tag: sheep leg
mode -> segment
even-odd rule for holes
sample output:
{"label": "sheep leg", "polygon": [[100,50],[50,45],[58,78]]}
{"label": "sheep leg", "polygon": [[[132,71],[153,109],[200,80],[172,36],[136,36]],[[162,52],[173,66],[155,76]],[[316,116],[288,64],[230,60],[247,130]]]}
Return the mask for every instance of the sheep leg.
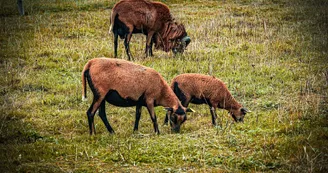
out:
{"label": "sheep leg", "polygon": [[118,42],[118,34],[116,33],[114,33],[114,58],[117,58],[117,54]]}
{"label": "sheep leg", "polygon": [[[125,38],[124,42],[125,48],[128,58],[129,62],[130,61],[132,56],[130,51],[129,44],[130,41],[132,36],[132,32],[130,32],[130,34],[129,32]],[[132,30],[133,32],[133,29]]]}
{"label": "sheep leg", "polygon": [[151,56],[152,56],[152,38],[154,34],[154,31],[150,31],[147,36],[146,41],[146,57]]}
{"label": "sheep leg", "polygon": [[169,114],[167,110],[166,112],[166,116],[165,117],[164,124],[162,125],[168,125],[168,118]]}
{"label": "sheep leg", "polygon": [[147,108],[150,115],[151,119],[152,120],[155,132],[155,133],[160,134],[158,127],[156,115],[154,111],[154,105],[152,104],[147,104]]}
{"label": "sheep leg", "polygon": [[107,116],[106,118],[105,105],[105,101],[104,99],[101,103],[100,107],[99,108],[99,115],[106,127],[108,131],[112,134],[114,133],[114,131],[108,121]]}
{"label": "sheep leg", "polygon": [[92,110],[94,103],[92,103],[90,107],[87,112],[87,113],[89,128],[90,135],[91,135],[94,133],[95,135],[96,131],[95,133],[94,118],[94,114],[90,113],[92,112]]}
{"label": "sheep leg", "polygon": [[139,119],[140,121],[142,106],[141,105],[137,105],[136,108],[136,118],[135,122],[134,131],[138,131]]}
{"label": "sheep leg", "polygon": [[145,55],[146,53],[146,57],[148,52],[147,51],[149,50],[149,53],[150,56],[153,56],[153,51],[152,50],[153,46],[153,42],[154,42],[152,38],[151,40],[150,47],[148,50],[148,46],[146,44]]}
{"label": "sheep leg", "polygon": [[150,45],[150,56],[153,56],[153,49],[152,51],[153,47],[153,42],[154,42],[152,37]]}
{"label": "sheep leg", "polygon": [[89,125],[90,135],[95,134],[96,134],[94,122],[94,117],[95,113],[98,109],[100,105],[101,101],[102,103],[103,98],[96,98],[94,97],[93,101],[90,107],[87,112],[88,122]]}
{"label": "sheep leg", "polygon": [[88,112],[87,114],[88,118],[88,122],[89,126],[90,135],[95,134],[96,134],[94,123],[94,114],[92,114]]}
{"label": "sheep leg", "polygon": [[212,117],[212,122],[213,126],[216,126],[217,125],[216,121],[217,117],[216,112],[216,108],[212,106],[210,106],[210,110]]}

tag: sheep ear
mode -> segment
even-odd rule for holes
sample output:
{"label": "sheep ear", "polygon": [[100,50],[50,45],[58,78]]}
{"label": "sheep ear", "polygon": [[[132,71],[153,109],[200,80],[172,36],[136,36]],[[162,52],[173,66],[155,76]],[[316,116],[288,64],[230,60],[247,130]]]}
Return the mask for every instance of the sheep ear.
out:
{"label": "sheep ear", "polygon": [[165,107],[164,109],[167,111],[173,111],[173,108]]}
{"label": "sheep ear", "polygon": [[186,112],[195,112],[193,109],[189,108],[188,109],[187,107]]}
{"label": "sheep ear", "polygon": [[243,114],[250,113],[251,111],[246,108],[241,108],[241,112],[243,112]]}

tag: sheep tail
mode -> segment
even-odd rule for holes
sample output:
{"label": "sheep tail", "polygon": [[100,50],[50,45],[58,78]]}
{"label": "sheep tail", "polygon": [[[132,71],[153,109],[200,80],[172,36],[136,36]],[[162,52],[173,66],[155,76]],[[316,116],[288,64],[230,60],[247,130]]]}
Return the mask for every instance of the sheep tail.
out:
{"label": "sheep tail", "polygon": [[115,22],[115,18],[117,14],[118,13],[114,10],[112,10],[111,14],[110,23],[109,34],[113,31]]}
{"label": "sheep tail", "polygon": [[84,68],[82,72],[82,101],[86,101],[87,100],[86,97],[87,99],[86,84],[86,73],[87,73],[89,69],[91,64],[90,61],[84,66]]}

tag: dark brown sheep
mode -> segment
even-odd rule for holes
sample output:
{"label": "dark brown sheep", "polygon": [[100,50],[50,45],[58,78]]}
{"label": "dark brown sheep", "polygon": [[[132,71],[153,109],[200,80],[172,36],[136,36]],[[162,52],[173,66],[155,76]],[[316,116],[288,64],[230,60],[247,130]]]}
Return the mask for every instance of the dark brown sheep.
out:
{"label": "dark brown sheep", "polygon": [[99,115],[110,133],[114,133],[114,131],[107,120],[105,112],[105,101],[106,101],[113,105],[121,107],[127,107],[136,106],[136,119],[134,129],[134,131],[138,130],[138,126],[141,114],[141,110],[142,106],[148,107],[147,108],[154,126],[155,133],[159,133],[157,119],[154,110],[154,106],[164,106],[170,113],[170,118],[172,122],[172,130],[179,132],[180,126],[186,119],[185,112],[190,110],[183,107],[177,97],[169,86],[158,72],[151,68],[135,64],[131,62],[119,59],[105,58],[94,58],[86,64],[82,72],[82,99],[85,100],[86,94],[86,78],[94,96],[93,101],[87,112],[90,134],[95,133],[94,120],[94,115],[99,107]]}
{"label": "dark brown sheep", "polygon": [[110,32],[114,32],[114,57],[117,57],[118,36],[124,40],[125,49],[130,61],[132,56],[129,47],[129,43],[131,39],[133,33],[142,33],[147,36],[146,39],[146,56],[152,56],[152,44],[155,43],[155,48],[163,50],[167,52],[171,50],[175,53],[182,53],[190,42],[191,41],[186,32],[184,25],[176,23],[171,15],[169,8],[164,4],[160,2],[153,2],[146,0],[121,0],[113,7],[111,15],[111,23]]}
{"label": "dark brown sheep", "polygon": [[[231,115],[236,122],[243,122],[244,115],[249,111],[236,101],[227,88],[223,82],[219,79],[212,76],[197,74],[189,73],[191,74],[182,74],[177,76],[172,80],[171,87],[180,100],[184,107],[188,107],[189,103],[200,104],[205,104],[209,105],[212,118],[212,124],[216,126],[216,121],[217,117],[216,112],[216,108],[220,108],[228,110]],[[168,120],[167,116],[164,123],[166,124]]]}

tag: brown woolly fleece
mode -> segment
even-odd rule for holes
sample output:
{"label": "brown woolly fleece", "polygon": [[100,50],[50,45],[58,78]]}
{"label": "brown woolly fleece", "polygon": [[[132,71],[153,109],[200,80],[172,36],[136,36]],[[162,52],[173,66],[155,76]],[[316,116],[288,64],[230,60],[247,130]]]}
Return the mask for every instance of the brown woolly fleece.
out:
{"label": "brown woolly fleece", "polygon": [[158,31],[163,28],[165,22],[173,21],[173,18],[171,16],[169,8],[165,4],[158,2],[153,2],[142,0],[121,0],[114,6],[112,10],[111,21],[111,25],[114,25],[115,18],[118,14],[118,19],[122,22],[128,27],[132,27],[141,31],[146,30],[151,30]]}
{"label": "brown woolly fleece", "polygon": [[[100,97],[101,98],[105,97],[109,90],[114,90],[118,92],[120,96],[126,99],[129,98],[136,101],[144,94],[147,102],[151,103],[155,102],[155,104],[166,107],[170,107],[174,109],[178,109],[180,103],[178,99],[160,74],[153,69],[124,60],[120,59],[113,59],[103,57],[105,58],[95,58],[89,61],[85,66],[82,75],[82,81],[85,81],[84,71],[88,69],[94,86],[97,90]],[[85,82],[83,82],[83,88],[85,88]],[[83,96],[85,95],[83,91]]]}
{"label": "brown woolly fleece", "polygon": [[208,104],[211,109],[213,124],[217,124],[215,121],[216,117],[215,108],[222,108],[228,110],[233,117],[237,121],[243,121],[244,116],[248,110],[242,107],[242,105],[236,101],[229,91],[225,84],[219,79],[213,76],[191,73],[187,74],[182,74],[177,76],[172,80],[171,87],[181,101],[183,106],[187,107],[189,103],[202,104]]}
{"label": "brown woolly fleece", "polygon": [[[181,123],[186,120],[185,115],[186,108],[183,108],[179,100],[172,90],[160,74],[153,69],[124,60],[108,58],[102,57],[104,58],[95,58],[88,61],[82,72],[82,98],[85,98],[86,94],[86,78],[94,95],[94,100],[87,113],[88,117],[90,117],[89,123],[91,135],[93,130],[94,132],[93,117],[95,113],[101,105],[104,100],[122,107],[137,106],[137,114],[136,116],[140,118],[141,110],[141,106],[146,106],[151,116],[151,118],[154,124],[155,132],[159,133],[156,120],[156,116],[154,110],[154,106],[162,106],[168,108],[177,119],[179,122],[174,123],[174,128],[179,129]],[[113,132],[110,126],[106,124],[107,118],[104,123],[110,132]],[[134,131],[138,128],[137,122],[139,120],[137,117]],[[111,94],[114,90],[119,96]],[[103,118],[106,115],[99,115]],[[105,108],[103,104],[103,109]]]}
{"label": "brown woolly fleece", "polygon": [[[151,46],[152,39],[154,41],[156,49],[161,49],[167,52],[174,48],[178,49],[183,52],[183,50],[180,50],[185,48],[190,41],[189,37],[188,43],[182,44],[181,40],[188,35],[187,34],[184,25],[176,23],[171,15],[169,8],[164,4],[160,2],[154,2],[146,0],[121,0],[113,7],[111,15],[111,25],[110,29],[114,34],[114,45],[118,34],[122,39],[125,38],[127,53],[129,57],[128,45],[131,39],[132,33],[142,33],[147,35],[146,48],[146,54],[148,50],[151,56],[152,53]],[[116,50],[115,52],[115,58],[117,55]],[[181,45],[186,46],[182,48]]]}

